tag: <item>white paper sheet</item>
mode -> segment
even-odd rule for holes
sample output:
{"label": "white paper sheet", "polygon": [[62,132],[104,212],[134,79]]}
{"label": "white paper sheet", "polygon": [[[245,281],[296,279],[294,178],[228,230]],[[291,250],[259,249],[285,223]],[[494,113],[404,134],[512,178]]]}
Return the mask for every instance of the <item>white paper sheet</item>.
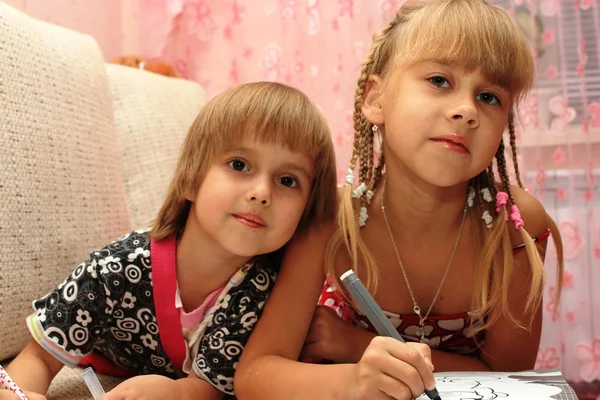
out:
{"label": "white paper sheet", "polygon": [[[435,373],[436,384],[442,400],[492,400],[496,399],[517,400],[577,400],[576,395],[564,380],[560,372],[543,372],[528,371],[516,373],[482,372],[461,372]],[[416,400],[429,400],[426,395],[422,395]]]}

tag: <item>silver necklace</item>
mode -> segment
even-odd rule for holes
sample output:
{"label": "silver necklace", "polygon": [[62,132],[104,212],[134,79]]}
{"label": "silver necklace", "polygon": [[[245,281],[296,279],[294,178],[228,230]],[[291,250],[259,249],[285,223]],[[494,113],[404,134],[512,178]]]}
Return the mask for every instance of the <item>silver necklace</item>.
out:
{"label": "silver necklace", "polygon": [[387,177],[384,177],[384,182],[382,190],[381,209],[388,232],[402,273],[408,290],[413,303],[413,310],[419,318],[419,327],[417,331],[417,335],[420,336],[420,342],[424,343],[425,331],[424,322],[428,317],[440,293],[450,268],[459,242],[466,217],[467,210],[467,206],[466,202],[462,215],[462,219],[457,237],[448,263],[436,293],[424,317],[422,316],[420,307],[418,305],[414,296],[404,267],[400,257],[399,253],[386,213],[384,203],[385,192]]}

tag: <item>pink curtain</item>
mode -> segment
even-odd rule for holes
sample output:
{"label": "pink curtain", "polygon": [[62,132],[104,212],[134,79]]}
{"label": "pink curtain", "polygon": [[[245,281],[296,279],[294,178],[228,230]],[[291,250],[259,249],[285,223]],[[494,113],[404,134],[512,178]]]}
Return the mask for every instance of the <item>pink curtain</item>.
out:
{"label": "pink curtain", "polygon": [[[596,0],[497,0],[496,3],[511,11],[530,40],[537,64],[537,88],[521,106],[519,132],[521,174],[533,193],[537,195],[560,226],[565,244],[566,268],[562,301],[555,315],[555,275],[556,257],[551,243],[547,259],[548,279],[545,291],[543,338],[537,368],[561,368],[567,377],[574,382],[600,380],[600,291],[595,289],[600,286],[600,205],[599,172],[594,162],[600,155],[600,6]],[[402,0],[140,0],[140,46],[143,56],[163,58],[173,63],[185,77],[201,82],[211,95],[240,83],[258,80],[273,80],[287,83],[305,91],[324,113],[331,125],[337,152],[340,180],[348,162],[351,151],[353,94],[360,62],[370,45],[372,34],[387,22]]]}
{"label": "pink curtain", "polygon": [[139,28],[138,15],[140,7],[138,0],[112,0],[108,2],[103,0],[0,0],[12,7],[22,11],[34,18],[93,36],[101,49],[106,61],[124,54],[135,54],[139,52]]}
{"label": "pink curtain", "polygon": [[344,165],[350,154],[352,129],[351,113],[354,87],[358,76],[358,66],[370,43],[372,33],[386,21],[400,2],[391,0],[365,1],[340,0],[221,0],[217,1],[179,0],[142,0],[140,19],[142,33],[141,50],[145,56],[165,58],[175,64],[184,76],[202,83],[211,95],[241,83],[259,80],[274,80],[286,83],[304,90],[328,118],[333,133],[340,166]]}
{"label": "pink curtain", "polygon": [[572,382],[600,382],[600,292],[596,289],[600,284],[600,172],[598,163],[600,151],[600,4],[595,0],[563,0],[515,1],[506,5],[513,13],[529,37],[537,65],[536,88],[522,105],[520,111],[520,128],[521,165],[525,173],[527,184],[559,226],[564,242],[565,273],[561,301],[557,305],[555,278],[556,255],[550,243],[546,261],[548,277],[545,292],[543,336],[537,362],[537,368],[560,368]]}

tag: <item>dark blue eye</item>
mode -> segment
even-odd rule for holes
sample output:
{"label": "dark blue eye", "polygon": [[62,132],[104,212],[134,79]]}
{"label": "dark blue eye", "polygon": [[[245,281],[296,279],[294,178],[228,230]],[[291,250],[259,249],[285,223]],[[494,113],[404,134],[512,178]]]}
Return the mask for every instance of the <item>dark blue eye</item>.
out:
{"label": "dark blue eye", "polygon": [[241,160],[237,159],[236,159],[229,161],[228,165],[234,170],[242,172],[247,172],[248,170],[248,168],[245,162]]}
{"label": "dark blue eye", "polygon": [[292,188],[298,187],[298,183],[296,179],[292,177],[288,176],[285,176],[278,179],[278,182],[284,186]]}

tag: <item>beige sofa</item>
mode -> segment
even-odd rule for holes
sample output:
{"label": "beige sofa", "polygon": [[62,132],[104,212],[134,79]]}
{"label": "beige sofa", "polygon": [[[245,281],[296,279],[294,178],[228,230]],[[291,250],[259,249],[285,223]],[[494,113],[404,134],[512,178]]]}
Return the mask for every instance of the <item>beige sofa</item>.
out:
{"label": "beige sofa", "polygon": [[[61,282],[89,253],[133,229],[147,226],[159,208],[177,159],[180,146],[189,126],[206,100],[204,90],[197,84],[124,67],[105,64],[97,44],[91,37],[33,19],[0,2],[0,364],[5,365],[31,340],[23,319],[32,311],[31,301],[44,295]],[[48,399],[92,399],[76,369],[63,368],[49,391]],[[100,377],[106,389],[116,386],[119,379]]]}

